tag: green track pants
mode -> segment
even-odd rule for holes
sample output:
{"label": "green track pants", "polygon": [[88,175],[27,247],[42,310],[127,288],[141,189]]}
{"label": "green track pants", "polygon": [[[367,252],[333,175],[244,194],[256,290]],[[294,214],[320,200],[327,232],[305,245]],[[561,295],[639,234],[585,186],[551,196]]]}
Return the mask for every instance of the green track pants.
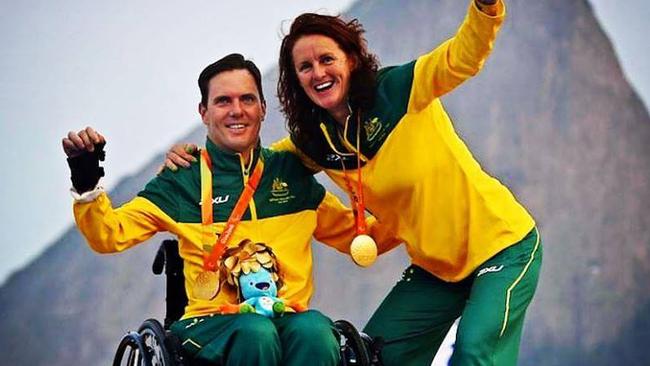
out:
{"label": "green track pants", "polygon": [[479,267],[473,274],[463,281],[455,283],[444,282],[421,268],[413,265],[406,269],[401,280],[394,287],[371,318],[364,331],[374,337],[382,337],[385,341],[382,356],[385,366],[430,365],[447,332],[457,318],[461,317],[450,365],[455,366],[505,366],[516,365],[525,313],[536,289],[542,258],[542,249],[537,229],[533,229],[523,240],[499,253]]}
{"label": "green track pants", "polygon": [[333,366],[338,365],[340,356],[337,337],[332,321],[317,311],[312,310],[302,313],[289,313],[279,318],[271,319],[255,314],[216,315],[186,319],[174,323],[170,330],[179,337],[185,351],[202,365],[242,366],[247,365],[288,365],[314,365]]}

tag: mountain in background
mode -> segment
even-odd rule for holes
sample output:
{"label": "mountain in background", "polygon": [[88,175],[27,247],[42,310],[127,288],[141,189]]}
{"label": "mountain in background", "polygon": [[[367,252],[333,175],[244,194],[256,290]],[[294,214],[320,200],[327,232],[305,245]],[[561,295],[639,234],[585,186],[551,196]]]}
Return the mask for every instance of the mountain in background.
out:
{"label": "mountain in background", "polygon": [[[457,128],[485,169],[509,186],[537,219],[544,245],[544,263],[537,295],[528,312],[519,365],[647,365],[646,349],[650,342],[650,239],[650,119],[648,111],[624,77],[614,51],[586,0],[547,0],[539,1],[509,0],[508,17],[483,72],[442,99]],[[149,269],[158,243],[165,235],[160,235],[141,246],[120,255],[101,256],[92,253],[74,227],[70,229],[35,261],[12,276],[0,290],[0,348],[3,365],[108,365],[120,337],[149,316],[162,318],[164,305],[163,280],[152,275]],[[358,18],[366,27],[369,44],[385,65],[407,62],[451,36],[462,20],[468,2],[455,0],[413,0],[405,2],[360,0],[346,14]],[[380,259],[371,269],[359,270],[346,258],[316,244],[316,294],[312,305],[337,318],[348,318],[361,327],[408,263],[402,248]],[[158,154],[136,175],[123,179],[110,194],[116,205],[130,199],[154,174],[163,157]],[[264,127],[264,143],[269,143],[285,134],[275,98],[269,98],[269,112]],[[197,122],[197,129],[179,140],[203,143],[205,131]],[[275,95],[276,70],[265,76],[266,95]]]}

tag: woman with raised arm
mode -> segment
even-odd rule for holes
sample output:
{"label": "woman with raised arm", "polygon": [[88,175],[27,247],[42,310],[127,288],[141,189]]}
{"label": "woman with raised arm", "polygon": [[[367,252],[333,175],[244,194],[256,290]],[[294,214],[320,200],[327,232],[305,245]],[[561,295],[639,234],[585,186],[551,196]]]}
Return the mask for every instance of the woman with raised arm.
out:
{"label": "woman with raised arm", "polygon": [[515,365],[525,312],[536,288],[541,260],[541,248],[534,220],[504,185],[484,172],[454,130],[439,98],[479,71],[489,53],[505,14],[502,1],[474,0],[470,5],[466,18],[455,36],[432,51],[407,64],[379,69],[375,57],[366,49],[362,27],[356,20],[346,22],[340,18],[314,14],[304,14],[295,19],[281,46],[278,94],[290,131],[290,137],[276,146],[296,151],[311,168],[325,171],[329,177],[355,197],[354,201],[368,208],[382,223],[393,227],[405,244],[412,263],[372,317],[364,330],[372,336],[385,338],[383,359],[386,365],[429,365],[446,333],[456,318],[461,316],[451,365]]}

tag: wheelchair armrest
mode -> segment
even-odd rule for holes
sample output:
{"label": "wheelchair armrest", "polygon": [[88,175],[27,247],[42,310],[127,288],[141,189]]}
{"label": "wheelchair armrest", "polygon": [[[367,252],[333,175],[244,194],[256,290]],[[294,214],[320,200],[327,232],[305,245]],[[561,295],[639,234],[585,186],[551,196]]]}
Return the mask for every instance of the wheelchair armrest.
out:
{"label": "wheelchair armrest", "polygon": [[166,239],[161,244],[157,252],[152,265],[152,270],[154,274],[159,275],[164,272],[166,276],[166,314],[164,322],[164,329],[169,329],[172,323],[182,317],[186,305],[187,307],[188,299],[185,289],[184,276],[183,272],[184,264],[179,252],[178,241],[173,239]]}
{"label": "wheelchair armrest", "polygon": [[154,260],[152,264],[152,272],[156,275],[161,275],[165,266],[165,242],[167,241],[163,241],[159,247],[155,256]]}
{"label": "wheelchair armrest", "polygon": [[152,265],[152,272],[157,275],[160,275],[165,269],[165,274],[174,276],[178,276],[183,271],[183,262],[180,256],[178,246],[178,241],[173,239],[166,239],[161,244],[157,252]]}

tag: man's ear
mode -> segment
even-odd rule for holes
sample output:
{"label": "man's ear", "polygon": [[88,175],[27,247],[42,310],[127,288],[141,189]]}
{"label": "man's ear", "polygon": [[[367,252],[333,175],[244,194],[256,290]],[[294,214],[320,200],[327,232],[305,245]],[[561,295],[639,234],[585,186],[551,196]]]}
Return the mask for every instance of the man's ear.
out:
{"label": "man's ear", "polygon": [[207,124],[205,115],[206,117],[207,108],[200,102],[198,105],[198,111],[204,124]]}
{"label": "man's ear", "polygon": [[261,104],[261,109],[262,113],[261,120],[262,122],[265,118],[266,114],[266,104],[264,100]]}

